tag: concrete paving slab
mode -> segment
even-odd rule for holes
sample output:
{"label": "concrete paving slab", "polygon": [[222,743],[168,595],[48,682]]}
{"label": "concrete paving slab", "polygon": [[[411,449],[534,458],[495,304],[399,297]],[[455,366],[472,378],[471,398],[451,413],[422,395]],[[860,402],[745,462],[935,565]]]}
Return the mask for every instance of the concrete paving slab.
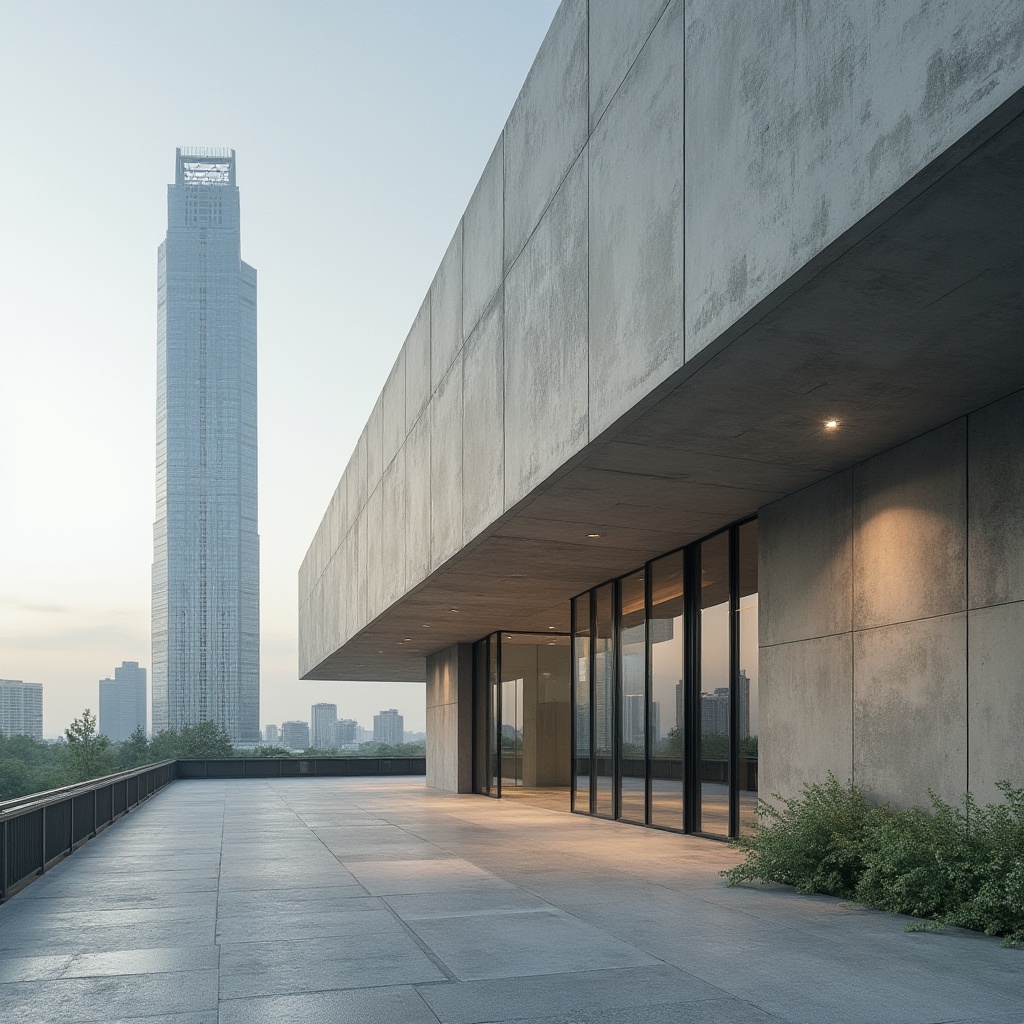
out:
{"label": "concrete paving slab", "polygon": [[491,888],[509,888],[512,884],[460,858],[414,861],[362,862],[350,863],[351,871],[363,886],[373,895],[399,895],[419,893],[437,892],[481,886]]}
{"label": "concrete paving slab", "polygon": [[372,934],[359,933],[354,941],[339,942],[337,937],[288,941],[230,943],[221,946],[221,999],[391,986],[445,981],[446,977],[402,926],[392,918],[390,929]]}
{"label": "concrete paving slab", "polygon": [[371,1021],[392,1021],[404,1024],[437,1024],[437,1019],[413,987],[398,987],[324,992],[296,995],[225,1000],[221,1004],[219,1024],[366,1024]]}

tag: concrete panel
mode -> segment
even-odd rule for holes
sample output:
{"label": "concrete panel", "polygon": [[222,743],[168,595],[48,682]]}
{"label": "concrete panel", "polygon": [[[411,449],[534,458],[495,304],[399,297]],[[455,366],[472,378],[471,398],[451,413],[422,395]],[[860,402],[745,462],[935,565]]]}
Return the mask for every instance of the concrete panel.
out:
{"label": "concrete panel", "polygon": [[630,0],[629,4],[618,0],[589,0],[589,86],[590,124],[592,131],[666,7],[666,0]]}
{"label": "concrete panel", "polygon": [[511,506],[582,448],[588,439],[587,378],[587,171],[585,153],[570,172],[533,237],[505,281],[505,506]]}
{"label": "concrete panel", "polygon": [[675,1],[656,27],[606,111],[589,144],[590,360],[590,437],[597,436],[683,363],[683,34],[683,6]]}
{"label": "concrete panel", "polygon": [[763,646],[847,632],[852,628],[853,529],[852,516],[852,471],[842,472],[759,510],[759,637]]}
{"label": "concrete panel", "polygon": [[405,444],[405,461],[408,502],[408,513],[406,523],[406,548],[407,586],[412,587],[427,576],[431,567],[430,553],[431,539],[431,514],[430,415],[426,414],[420,417],[412,427]]}
{"label": "concrete panel", "polygon": [[406,538],[408,507],[408,484],[406,468],[406,450],[403,445],[385,470],[382,483],[383,491],[382,529],[383,537],[382,555],[383,603],[385,608],[390,607],[405,594],[407,587],[406,555]]}
{"label": "concrete panel", "polygon": [[686,34],[686,283],[687,359],[693,356],[1020,88],[1024,9],[1016,0],[982,0],[972,3],[757,4],[742,0],[688,0]]}
{"label": "concrete panel", "polygon": [[854,521],[854,569],[853,602],[854,627],[860,629],[964,610],[966,598],[966,422],[963,418],[880,455],[853,469]]}
{"label": "concrete panel", "polygon": [[462,467],[463,455],[463,373],[461,351],[438,387],[431,404],[430,417],[431,444],[430,451],[430,483],[431,569],[436,568],[458,551],[462,547],[463,489]]}
{"label": "concrete panel", "polygon": [[340,572],[337,614],[341,633],[347,639],[353,635],[357,627],[357,591],[362,582],[358,579],[357,532],[354,525],[343,540],[339,555],[339,566]]}
{"label": "concrete panel", "polygon": [[426,666],[427,786],[456,793],[472,791],[472,645],[457,644],[428,655]]}
{"label": "concrete panel", "polygon": [[853,776],[853,683],[852,634],[846,634],[760,648],[759,666],[759,774],[760,796],[770,802],[776,793],[787,799],[799,795],[804,785],[823,782],[829,770],[843,783]]}
{"label": "concrete panel", "polygon": [[564,0],[558,10],[506,124],[504,137],[505,221],[504,253],[506,270],[518,256],[584,145],[588,136],[587,53],[587,6],[585,0]]}
{"label": "concrete panel", "polygon": [[462,337],[468,338],[499,287],[503,277],[503,261],[504,217],[503,204],[504,182],[504,153],[502,136],[498,140],[469,203],[463,218],[463,292]]}
{"label": "concrete panel", "polygon": [[365,506],[356,519],[352,532],[353,540],[351,565],[348,567],[351,574],[346,582],[350,586],[349,601],[349,628],[352,635],[359,631],[368,621],[368,592],[367,569],[368,562],[367,511]]}
{"label": "concrete panel", "polygon": [[366,585],[367,601],[366,622],[375,618],[384,610],[383,547],[386,542],[383,532],[383,491],[382,484],[378,483],[371,493],[365,509],[366,535]]}
{"label": "concrete panel", "polygon": [[383,465],[385,469],[393,460],[404,442],[407,433],[406,420],[406,351],[403,347],[390,373],[382,394],[383,413],[382,440]]}
{"label": "concrete panel", "polygon": [[504,349],[503,322],[503,296],[499,294],[466,343],[463,355],[463,460],[462,475],[463,497],[463,543],[473,538],[500,516],[504,510],[504,398],[503,375]]}
{"label": "concrete panel", "polygon": [[969,491],[968,570],[968,601],[971,608],[1024,600],[1024,392],[1019,392],[970,416],[968,420]]}
{"label": "concrete panel", "polygon": [[1002,796],[995,784],[1000,781],[1008,781],[1015,786],[1024,786],[1024,745],[1020,742],[1024,733],[1024,680],[1020,671],[1024,661],[1024,603],[1016,602],[996,607],[974,610],[968,613],[969,654],[968,659],[968,690],[969,784],[971,792],[982,802],[1002,802]]}
{"label": "concrete panel", "polygon": [[367,495],[371,494],[373,490],[379,486],[383,471],[383,394],[377,399],[366,426]]}
{"label": "concrete panel", "polygon": [[343,481],[339,481],[331,500],[329,507],[329,520],[330,524],[328,550],[330,557],[336,553],[349,527],[347,497],[347,487]]}
{"label": "concrete panel", "polygon": [[967,613],[957,613],[854,633],[854,778],[871,797],[904,806],[929,804],[929,789],[947,801],[958,802],[967,788]]}
{"label": "concrete panel", "polygon": [[430,296],[428,292],[414,321],[404,346],[406,365],[406,433],[407,435],[428,404],[432,391],[431,380]]}
{"label": "concrete panel", "polygon": [[348,515],[350,523],[354,523],[360,510],[364,507],[367,496],[367,428],[364,427],[345,472],[347,492],[347,503]]}
{"label": "concrete panel", "polygon": [[460,222],[436,274],[430,290],[431,360],[431,391],[437,390],[461,347],[463,338],[462,321],[462,262],[463,256],[462,223]]}

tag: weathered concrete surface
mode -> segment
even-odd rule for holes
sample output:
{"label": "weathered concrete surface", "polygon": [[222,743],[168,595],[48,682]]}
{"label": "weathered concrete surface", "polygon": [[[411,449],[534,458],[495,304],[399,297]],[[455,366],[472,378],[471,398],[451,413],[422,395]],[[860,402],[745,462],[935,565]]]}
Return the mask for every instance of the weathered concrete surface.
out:
{"label": "weathered concrete surface", "polygon": [[673,0],[615,93],[589,143],[589,437],[599,435],[683,363],[683,2]]}
{"label": "weathered concrete surface", "polygon": [[762,798],[771,801],[776,793],[786,797],[799,795],[805,785],[821,783],[831,771],[842,783],[854,776],[853,739],[853,635],[848,632],[762,647],[759,656],[760,697],[759,702],[759,784]]}
{"label": "weathered concrete surface", "polygon": [[150,1021],[165,1024],[308,1024],[313,1021],[436,1024],[515,1021],[521,1024],[856,1024],[883,1020],[888,1024],[1017,1024],[1024,995],[1021,951],[999,949],[995,939],[955,930],[936,935],[903,932],[907,920],[775,887],[725,887],[717,872],[737,860],[729,846],[552,811],[518,802],[437,793],[415,779],[297,779],[176,782],[0,908],[0,1013],[8,1024]]}
{"label": "weathered concrete surface", "polygon": [[[1020,686],[1022,602],[1014,600],[1024,539],[1024,449],[1021,419],[1024,393],[1018,393],[769,505],[759,513],[762,791],[794,796],[805,782],[820,780],[831,765],[830,748],[842,765],[852,749],[852,776],[871,796],[927,805],[929,789],[956,803],[968,788],[981,800],[997,800],[996,781],[1024,785],[1024,759],[1013,737],[1024,734],[1024,687]],[[827,724],[817,712],[824,702],[846,700],[852,695],[852,716],[837,702]],[[841,640],[852,660],[824,655],[826,639],[832,653]]]}
{"label": "weathered concrete surface", "polygon": [[460,644],[437,652],[426,659],[427,775],[427,786],[454,793],[472,792],[472,645]]}
{"label": "weathered concrete surface", "polygon": [[581,448],[587,437],[587,166],[582,157],[568,174],[535,233],[509,273],[505,287],[505,492],[507,497],[528,493]]}
{"label": "weathered concrete surface", "polygon": [[[395,645],[438,606],[461,607],[437,644],[471,640],[498,628],[566,628],[570,595],[1024,387],[1020,180],[1024,174],[1024,63],[1020,5],[1004,2],[777,6],[700,0],[619,4],[573,0],[562,6],[388,381],[382,401],[346,469],[344,503],[326,516],[300,571],[300,672],[321,678],[423,679],[427,644]],[[460,451],[482,407],[463,374],[462,425],[449,452],[431,451],[429,428],[442,377],[489,308],[503,301],[502,430]],[[365,505],[403,446],[409,515],[403,567],[382,553],[383,594],[400,593],[372,617],[365,582],[348,580],[346,566],[369,568]],[[462,501],[430,495],[431,461],[462,463]],[[503,473],[500,511],[495,488],[483,504],[476,466]],[[1019,600],[1024,582],[994,554],[991,569]],[[343,594],[327,598],[324,570],[339,554]],[[582,194],[583,212],[566,237],[565,201]],[[678,131],[685,141],[685,194],[679,199]],[[837,414],[845,425],[826,438],[820,423]],[[430,507],[449,515],[453,521],[430,524]],[[686,243],[682,277],[676,263],[680,234]],[[1011,529],[1004,563],[1016,566]],[[587,533],[604,533],[598,553]],[[685,15],[684,50],[675,42]]]}

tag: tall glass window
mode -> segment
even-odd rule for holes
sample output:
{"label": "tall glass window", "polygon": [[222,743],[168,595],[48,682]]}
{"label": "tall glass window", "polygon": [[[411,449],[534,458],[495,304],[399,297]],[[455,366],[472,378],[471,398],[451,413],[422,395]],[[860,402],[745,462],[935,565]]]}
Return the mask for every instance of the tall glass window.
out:
{"label": "tall glass window", "polygon": [[595,631],[593,651],[593,682],[594,722],[593,747],[595,766],[595,814],[614,817],[614,776],[615,660],[613,638],[613,618],[614,584],[608,583],[595,591]]}
{"label": "tall glass window", "polygon": [[588,592],[575,599],[573,619],[575,632],[573,636],[574,746],[573,762],[574,772],[573,809],[590,813],[591,735],[590,665],[590,596]]}
{"label": "tall glass window", "polygon": [[645,823],[646,793],[646,722],[647,718],[646,675],[646,621],[645,572],[641,570],[622,580],[620,584],[619,649],[621,690],[619,745],[620,818],[639,823]]}
{"label": "tall glass window", "polygon": [[701,543],[699,554],[700,576],[699,747],[700,800],[698,830],[725,836],[729,835],[730,807],[730,705],[731,695],[729,534],[726,530]]}
{"label": "tall glass window", "polygon": [[649,625],[651,692],[650,742],[651,758],[651,797],[650,824],[681,830],[684,826],[684,775],[686,690],[684,680],[683,553],[675,552],[651,563],[651,604]]}
{"label": "tall glass window", "polygon": [[736,682],[736,697],[738,708],[738,748],[737,783],[739,807],[739,829],[741,833],[750,832],[755,823],[758,792],[758,540],[758,525],[755,519],[738,527],[738,670]]}
{"label": "tall glass window", "polygon": [[501,720],[501,693],[499,675],[500,646],[498,636],[494,634],[490,639],[488,645],[488,685],[490,692],[490,698],[488,706],[488,723],[490,759],[490,786],[491,794],[500,797],[501,788],[501,742],[500,738]]}

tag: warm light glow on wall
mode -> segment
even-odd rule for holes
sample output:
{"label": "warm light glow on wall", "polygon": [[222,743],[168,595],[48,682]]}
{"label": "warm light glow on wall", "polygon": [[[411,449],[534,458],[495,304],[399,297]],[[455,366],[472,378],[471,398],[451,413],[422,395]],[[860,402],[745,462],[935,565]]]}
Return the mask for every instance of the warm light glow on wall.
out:
{"label": "warm light glow on wall", "polygon": [[826,430],[830,431],[834,431],[838,429],[839,425],[839,420],[832,418],[834,419],[829,419],[824,422],[824,426]]}

